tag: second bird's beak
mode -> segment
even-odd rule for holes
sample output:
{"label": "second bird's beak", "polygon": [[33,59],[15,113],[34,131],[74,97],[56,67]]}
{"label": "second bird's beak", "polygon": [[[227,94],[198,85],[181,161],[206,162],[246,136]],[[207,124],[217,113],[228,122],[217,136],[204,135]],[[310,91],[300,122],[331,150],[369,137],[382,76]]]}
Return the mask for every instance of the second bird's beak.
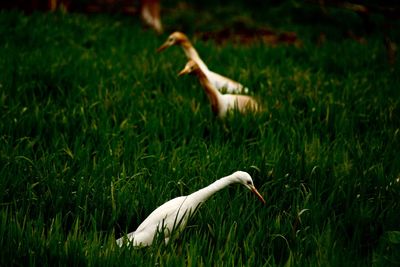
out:
{"label": "second bird's beak", "polygon": [[160,52],[164,50],[170,46],[167,42],[165,43],[159,47],[159,48],[155,51]]}
{"label": "second bird's beak", "polygon": [[264,199],[254,186],[253,186],[250,188],[253,193],[258,197],[261,202],[263,202],[263,204],[266,204],[266,201]]}
{"label": "second bird's beak", "polygon": [[187,69],[186,67],[178,73],[178,76],[181,76],[186,74],[189,73],[188,67]]}

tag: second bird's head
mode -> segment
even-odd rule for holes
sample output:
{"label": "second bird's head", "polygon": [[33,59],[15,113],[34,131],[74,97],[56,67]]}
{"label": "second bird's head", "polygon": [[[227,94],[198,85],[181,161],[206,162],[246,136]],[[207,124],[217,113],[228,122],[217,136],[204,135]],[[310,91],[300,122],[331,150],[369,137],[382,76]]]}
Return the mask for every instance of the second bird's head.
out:
{"label": "second bird's head", "polygon": [[178,74],[178,76],[183,76],[181,75],[196,73],[200,69],[197,63],[194,61],[190,59],[185,66]]}
{"label": "second bird's head", "polygon": [[187,42],[188,42],[188,39],[186,35],[181,32],[175,31],[177,32],[172,33],[167,39],[157,50],[157,52],[160,52],[173,45],[180,44]]}

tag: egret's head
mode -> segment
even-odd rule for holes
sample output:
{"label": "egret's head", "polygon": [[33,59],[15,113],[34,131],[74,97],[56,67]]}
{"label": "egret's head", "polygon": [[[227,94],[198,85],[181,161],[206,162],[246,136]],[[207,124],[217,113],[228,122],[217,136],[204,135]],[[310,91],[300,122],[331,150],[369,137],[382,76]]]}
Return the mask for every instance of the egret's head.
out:
{"label": "egret's head", "polygon": [[253,181],[250,175],[246,172],[240,171],[238,171],[233,174],[238,181],[238,182],[242,184],[250,190],[265,204],[266,202],[259,192],[257,190],[254,185]]}
{"label": "egret's head", "polygon": [[181,75],[195,73],[199,68],[198,64],[194,61],[190,59],[185,66],[178,74],[178,76],[183,76]]}
{"label": "egret's head", "polygon": [[157,50],[157,52],[160,52],[171,46],[176,44],[180,44],[184,42],[187,42],[188,40],[187,36],[181,32],[177,32],[179,31],[172,33],[167,39],[164,44],[161,45]]}

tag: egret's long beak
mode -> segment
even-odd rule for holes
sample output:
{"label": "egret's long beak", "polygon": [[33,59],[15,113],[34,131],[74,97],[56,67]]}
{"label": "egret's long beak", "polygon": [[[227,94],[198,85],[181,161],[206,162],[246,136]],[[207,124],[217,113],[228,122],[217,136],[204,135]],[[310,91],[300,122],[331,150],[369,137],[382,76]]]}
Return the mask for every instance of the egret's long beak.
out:
{"label": "egret's long beak", "polygon": [[261,202],[263,202],[263,204],[266,204],[266,201],[264,199],[254,186],[252,186],[251,189],[252,192],[258,197]]}
{"label": "egret's long beak", "polygon": [[178,73],[178,76],[181,76],[189,73],[189,68],[186,67]]}
{"label": "egret's long beak", "polygon": [[164,50],[170,46],[170,44],[166,42],[164,44],[159,47],[159,48],[155,51],[160,52]]}

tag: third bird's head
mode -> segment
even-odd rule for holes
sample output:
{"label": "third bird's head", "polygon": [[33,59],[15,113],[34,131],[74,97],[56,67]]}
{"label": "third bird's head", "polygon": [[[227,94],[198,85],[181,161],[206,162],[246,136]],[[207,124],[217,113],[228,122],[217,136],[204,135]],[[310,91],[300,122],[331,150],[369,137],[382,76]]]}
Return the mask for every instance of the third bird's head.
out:
{"label": "third bird's head", "polygon": [[181,32],[177,32],[179,31],[172,33],[162,45],[157,49],[157,52],[160,52],[173,45],[180,44],[187,42],[188,42],[188,39],[186,35]]}

